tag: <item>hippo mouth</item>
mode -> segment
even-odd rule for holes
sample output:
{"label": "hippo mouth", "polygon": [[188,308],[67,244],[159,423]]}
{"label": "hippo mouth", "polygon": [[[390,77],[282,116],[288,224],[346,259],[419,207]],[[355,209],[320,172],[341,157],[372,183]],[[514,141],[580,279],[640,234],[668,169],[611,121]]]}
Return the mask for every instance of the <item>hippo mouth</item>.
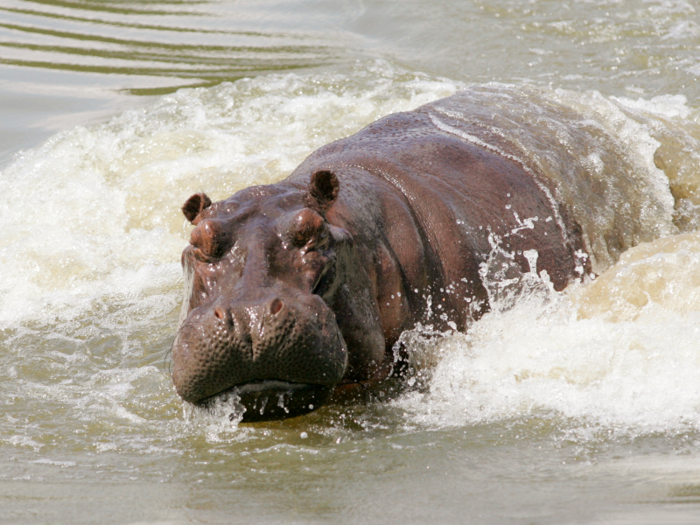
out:
{"label": "hippo mouth", "polygon": [[[224,398],[232,394],[238,397],[240,405],[245,409],[240,422],[247,423],[286,419],[303,415],[313,411],[325,404],[333,390],[334,386],[291,382],[276,380],[265,380],[247,383],[235,386],[201,401],[199,405],[205,408],[212,407],[218,399]],[[241,415],[233,413],[229,416],[232,420]]]}

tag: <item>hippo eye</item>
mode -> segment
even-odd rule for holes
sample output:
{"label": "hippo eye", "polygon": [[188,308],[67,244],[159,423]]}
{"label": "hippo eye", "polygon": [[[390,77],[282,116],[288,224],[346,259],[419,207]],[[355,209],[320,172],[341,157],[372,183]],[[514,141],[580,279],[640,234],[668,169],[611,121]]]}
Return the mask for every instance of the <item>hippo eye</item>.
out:
{"label": "hippo eye", "polygon": [[294,245],[298,247],[306,246],[313,237],[316,232],[313,228],[305,228],[301,230],[294,233],[292,239]]}
{"label": "hippo eye", "polygon": [[308,208],[306,208],[297,213],[292,221],[292,225],[290,229],[290,237],[293,244],[297,247],[303,247],[315,242],[323,237],[323,228],[324,222],[322,217],[316,212]]}
{"label": "hippo eye", "polygon": [[232,234],[221,221],[210,219],[206,219],[201,221],[191,234],[190,243],[206,257],[210,257],[214,258],[222,256],[232,244]]}

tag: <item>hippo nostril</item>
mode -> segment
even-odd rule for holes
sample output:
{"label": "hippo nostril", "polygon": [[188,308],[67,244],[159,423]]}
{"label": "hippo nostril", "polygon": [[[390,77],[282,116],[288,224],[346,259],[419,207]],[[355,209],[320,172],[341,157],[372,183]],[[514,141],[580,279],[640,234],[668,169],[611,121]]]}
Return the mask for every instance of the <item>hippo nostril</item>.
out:
{"label": "hippo nostril", "polygon": [[226,311],[222,308],[218,306],[214,308],[214,314],[217,318],[221,320],[225,319],[226,315]]}
{"label": "hippo nostril", "polygon": [[276,315],[282,308],[283,307],[283,303],[279,298],[275,298],[272,302],[270,306],[270,312],[272,315]]}

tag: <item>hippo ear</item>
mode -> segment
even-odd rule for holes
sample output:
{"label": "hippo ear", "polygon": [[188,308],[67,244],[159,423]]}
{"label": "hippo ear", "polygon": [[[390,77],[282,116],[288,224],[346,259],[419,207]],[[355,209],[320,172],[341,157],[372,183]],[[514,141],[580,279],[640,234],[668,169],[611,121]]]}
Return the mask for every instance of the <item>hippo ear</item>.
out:
{"label": "hippo ear", "polygon": [[339,181],[335,174],[329,171],[321,170],[312,174],[309,186],[309,195],[307,201],[307,205],[311,208],[323,214],[327,211],[337,198],[339,189]]}
{"label": "hippo ear", "polygon": [[182,208],[182,211],[185,216],[191,223],[195,225],[199,222],[198,218],[202,211],[212,205],[212,202],[206,194],[202,193],[198,193],[191,196],[185,203]]}

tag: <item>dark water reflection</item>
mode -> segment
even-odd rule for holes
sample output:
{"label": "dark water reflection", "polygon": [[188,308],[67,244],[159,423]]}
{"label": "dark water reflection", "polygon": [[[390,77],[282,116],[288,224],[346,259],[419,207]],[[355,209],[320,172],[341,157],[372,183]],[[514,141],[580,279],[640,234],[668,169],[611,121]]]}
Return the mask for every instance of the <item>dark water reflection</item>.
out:
{"label": "dark water reflection", "polygon": [[606,2],[551,1],[525,2],[514,0],[452,2],[444,0],[429,3],[411,0],[399,3],[383,0],[274,0],[222,2],[200,1],[103,2],[99,1],[5,0],[0,7],[0,65],[38,68],[88,74],[129,75],[140,79],[114,83],[116,88],[135,94],[161,94],[186,85],[206,85],[261,73],[338,64],[359,57],[381,57],[425,71],[474,82],[523,80],[553,82],[568,88],[598,89],[610,95],[630,87],[653,95],[672,91],[685,93],[692,102],[699,94],[695,84],[700,68],[696,52],[700,37],[700,14],[690,1]]}
{"label": "dark water reflection", "polygon": [[147,103],[142,97],[166,94],[183,87],[211,86],[226,81],[273,72],[305,70],[348,62],[359,55],[353,35],[338,32],[339,27],[363,11],[357,2],[301,2],[279,1],[248,2],[168,1],[133,2],[8,0],[0,3],[0,137],[0,166],[7,164],[17,150],[36,145],[58,131],[101,120],[124,109]]}
{"label": "dark water reflection", "polygon": [[0,6],[0,113],[0,167],[20,148],[35,145],[53,132],[104,117],[139,103],[132,99],[123,105],[123,97],[161,95],[188,86],[205,86],[271,72],[308,70],[343,65],[360,58],[381,58],[412,69],[468,82],[504,81],[545,83],[576,90],[596,89],[607,95],[653,96],[670,93],[684,94],[693,105],[698,99],[700,13],[691,1],[580,2],[575,0],[527,2],[518,0],[470,1],[307,0],[169,1],[103,1],[4,0]]}
{"label": "dark water reflection", "polygon": [[341,43],[335,45],[312,33],[291,34],[272,31],[249,31],[242,29],[254,24],[246,24],[245,8],[241,17],[229,17],[217,6],[208,2],[70,2],[24,1],[0,7],[2,33],[0,64],[87,73],[126,75],[168,78],[167,85],[149,86],[147,82],[126,88],[129,93],[140,95],[163,94],[184,86],[206,86],[247,76],[275,71],[315,67],[339,62],[347,58],[347,53]]}

